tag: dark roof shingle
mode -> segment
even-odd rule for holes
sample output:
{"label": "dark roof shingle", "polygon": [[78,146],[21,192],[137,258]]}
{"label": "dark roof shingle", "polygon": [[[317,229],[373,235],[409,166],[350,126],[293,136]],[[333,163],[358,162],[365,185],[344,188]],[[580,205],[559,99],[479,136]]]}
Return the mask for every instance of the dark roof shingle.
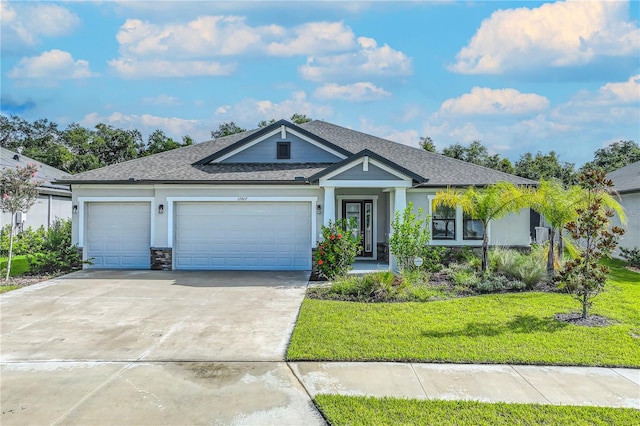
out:
{"label": "dark roof shingle", "polygon": [[636,192],[640,191],[640,161],[639,161],[623,167],[608,174],[606,176],[614,182],[614,188],[618,193],[632,192]]}
{"label": "dark roof shingle", "polygon": [[[199,165],[194,164],[262,130],[255,129],[214,140],[85,172],[63,180],[67,182],[114,182],[137,181],[178,182],[223,182],[292,181],[299,176],[308,177],[330,166],[329,164],[273,164],[251,163],[239,164],[218,163]],[[364,150],[369,150],[417,175],[424,177],[428,180],[423,186],[435,187],[452,186],[482,186],[500,181],[507,181],[517,184],[535,184],[534,181],[476,165],[387,140],[322,121],[313,121],[299,125],[299,127],[354,155]]]}

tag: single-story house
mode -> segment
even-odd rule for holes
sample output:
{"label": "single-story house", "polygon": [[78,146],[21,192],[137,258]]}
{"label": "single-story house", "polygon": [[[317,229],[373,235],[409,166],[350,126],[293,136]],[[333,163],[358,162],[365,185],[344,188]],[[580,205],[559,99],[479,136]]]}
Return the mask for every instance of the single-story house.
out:
{"label": "single-story house", "polygon": [[[299,125],[282,120],[268,126],[78,174],[60,181],[71,185],[73,190],[73,241],[83,248],[84,258],[93,260],[92,268],[120,268],[206,270],[311,270],[312,251],[321,235],[321,225],[343,217],[356,219],[363,239],[363,249],[358,259],[381,260],[389,238],[394,211],[403,211],[409,202],[431,215],[432,244],[452,246],[481,246],[484,231],[479,223],[464,216],[460,209],[431,209],[431,202],[438,188],[480,186],[502,181],[528,185],[535,182],[352,130],[322,121],[313,121]],[[495,222],[489,228],[490,244],[527,247],[530,241],[530,215],[527,209]]]}
{"label": "single-story house", "polygon": [[[623,226],[616,214],[612,219],[612,224],[621,227],[625,229],[625,234],[620,237],[618,248],[623,247],[629,249],[640,248],[640,160],[607,174],[606,176],[614,182],[614,187],[620,198],[619,202],[624,207],[627,218],[627,223]],[[619,257],[620,251],[616,249],[615,255]]]}
{"label": "single-story house", "polygon": [[[54,183],[55,181],[70,178],[69,174],[53,167],[4,148],[0,148],[0,169],[4,170],[8,168],[23,167],[30,163],[36,164],[38,168],[38,173],[33,179],[41,182],[38,188],[38,198],[34,205],[26,212],[19,212],[15,217],[19,231],[30,227],[36,229],[42,226],[46,229],[58,218],[63,219],[71,219],[72,211],[72,201],[70,185]],[[0,215],[0,223],[2,227],[11,223],[11,213],[2,211]]]}

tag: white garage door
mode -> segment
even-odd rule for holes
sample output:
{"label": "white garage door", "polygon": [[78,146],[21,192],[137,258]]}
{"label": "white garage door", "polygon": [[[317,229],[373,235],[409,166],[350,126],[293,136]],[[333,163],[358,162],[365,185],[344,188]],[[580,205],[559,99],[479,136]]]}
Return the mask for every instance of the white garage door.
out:
{"label": "white garage door", "polygon": [[230,270],[311,270],[311,208],[309,202],[185,202],[176,204],[175,269]]}
{"label": "white garage door", "polygon": [[86,210],[86,246],[87,257],[92,259],[93,265],[87,266],[93,268],[150,269],[150,203],[88,203]]}

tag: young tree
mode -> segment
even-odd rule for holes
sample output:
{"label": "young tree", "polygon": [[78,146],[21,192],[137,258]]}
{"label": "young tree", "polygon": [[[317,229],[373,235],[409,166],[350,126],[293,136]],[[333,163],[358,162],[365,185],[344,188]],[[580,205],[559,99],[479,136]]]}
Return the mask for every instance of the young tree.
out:
{"label": "young tree", "polygon": [[577,219],[564,226],[573,239],[580,242],[579,253],[577,257],[567,262],[560,274],[561,286],[567,290],[582,306],[582,319],[587,318],[588,310],[592,303],[592,299],[604,289],[609,269],[598,262],[605,256],[608,256],[616,247],[619,236],[624,234],[624,229],[615,226],[611,228],[610,219],[615,213],[611,210],[606,208],[604,197],[613,186],[613,181],[606,179],[604,170],[586,170],[579,178],[581,186],[585,192],[586,197],[583,204],[576,209]]}
{"label": "young tree", "polygon": [[423,209],[419,209],[417,216],[413,210],[413,204],[410,202],[403,212],[396,211],[394,219],[391,225],[393,232],[389,238],[389,247],[392,254],[396,257],[398,268],[401,271],[413,268],[413,259],[416,257],[424,257],[427,249],[430,237],[429,228],[427,224],[430,219],[428,215],[424,215]]}
{"label": "young tree", "polygon": [[33,178],[37,176],[38,169],[36,165],[30,163],[23,168],[18,166],[14,169],[10,168],[5,169],[0,175],[0,207],[11,214],[11,226],[7,270],[5,280],[8,280],[10,275],[15,229],[16,216],[17,212],[25,212],[35,203],[38,194],[37,189],[39,182]]}
{"label": "young tree", "polygon": [[486,271],[488,267],[488,225],[492,220],[501,218],[510,213],[516,213],[525,207],[529,207],[531,200],[531,190],[526,187],[519,187],[507,182],[498,182],[481,190],[471,187],[463,191],[450,188],[446,190],[437,192],[433,202],[433,208],[442,205],[454,208],[460,206],[464,212],[473,219],[481,222],[484,229],[482,248],[482,272]]}

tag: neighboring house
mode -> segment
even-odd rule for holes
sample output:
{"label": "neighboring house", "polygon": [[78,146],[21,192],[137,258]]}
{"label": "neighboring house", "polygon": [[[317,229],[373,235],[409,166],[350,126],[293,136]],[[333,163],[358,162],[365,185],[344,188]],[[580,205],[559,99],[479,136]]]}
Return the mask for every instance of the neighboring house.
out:
{"label": "neighboring house", "polygon": [[[466,218],[460,209],[440,209],[432,213],[431,202],[437,190],[448,187],[482,186],[500,181],[509,181],[516,184],[531,184],[535,182],[320,121],[297,125],[281,120],[269,126],[75,175],[60,181],[72,185],[74,209],[73,241],[83,248],[85,258],[93,258],[93,268],[311,270],[312,251],[321,235],[321,225],[342,217],[355,218],[363,239],[363,250],[358,258],[376,260],[383,257],[394,212],[404,210],[409,202],[433,216],[431,227],[433,234],[432,244],[452,246],[480,246],[484,230],[478,222]],[[492,223],[489,230],[491,245],[525,246],[529,245],[529,209]]]}
{"label": "neighboring house", "polygon": [[[70,178],[70,175],[60,170],[4,148],[0,148],[0,167],[2,171],[8,168],[23,167],[30,163],[38,165],[38,173],[34,179],[42,182],[38,189],[38,197],[36,203],[26,212],[21,212],[15,216],[19,230],[30,228],[36,229],[42,226],[46,229],[58,218],[65,219],[71,218],[72,212],[71,190],[69,185],[51,183],[57,180]],[[0,218],[1,227],[11,223],[11,213],[2,211]]]}
{"label": "neighboring house", "polygon": [[[624,207],[627,217],[627,221],[626,225],[622,225],[617,214],[612,219],[612,224],[625,228],[625,234],[621,236],[618,247],[623,247],[629,249],[636,247],[640,249],[640,161],[638,161],[612,172],[606,176],[614,182],[614,188],[618,193],[620,197],[620,204]],[[620,251],[616,249],[615,255],[619,257]]]}

